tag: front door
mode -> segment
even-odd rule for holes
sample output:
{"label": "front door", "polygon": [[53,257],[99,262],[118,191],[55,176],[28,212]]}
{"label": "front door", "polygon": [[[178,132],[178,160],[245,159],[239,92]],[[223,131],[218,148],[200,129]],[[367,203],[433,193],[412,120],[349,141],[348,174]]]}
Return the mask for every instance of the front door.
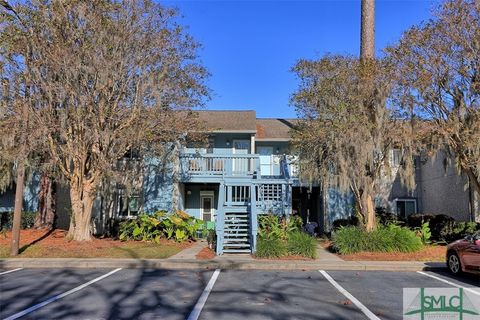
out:
{"label": "front door", "polygon": [[269,176],[273,175],[272,168],[272,161],[273,147],[268,147],[264,146],[262,147],[258,147],[257,149],[260,156],[260,170],[261,176]]}
{"label": "front door", "polygon": [[214,200],[214,196],[212,195],[201,195],[201,218],[202,220],[207,222],[212,221],[214,221],[214,205],[213,207]]}

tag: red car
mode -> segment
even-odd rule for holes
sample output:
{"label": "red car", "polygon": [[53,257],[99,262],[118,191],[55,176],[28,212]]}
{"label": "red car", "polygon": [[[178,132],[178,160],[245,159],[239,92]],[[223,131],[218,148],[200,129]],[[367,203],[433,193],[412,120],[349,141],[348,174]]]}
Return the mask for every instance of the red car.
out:
{"label": "red car", "polygon": [[480,273],[480,231],[478,231],[473,235],[468,236],[463,239],[455,241],[447,246],[447,266],[450,272],[454,274],[458,274],[464,272]]}

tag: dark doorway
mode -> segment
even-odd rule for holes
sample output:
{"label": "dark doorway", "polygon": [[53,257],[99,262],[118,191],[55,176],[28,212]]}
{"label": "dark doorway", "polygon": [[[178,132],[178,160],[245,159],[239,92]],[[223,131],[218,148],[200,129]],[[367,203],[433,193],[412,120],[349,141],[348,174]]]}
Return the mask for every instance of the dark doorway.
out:
{"label": "dark doorway", "polygon": [[321,227],[321,206],[320,199],[321,201],[320,191],[320,187],[292,187],[292,210],[293,214],[298,214],[302,219],[305,224],[311,222],[316,222]]}

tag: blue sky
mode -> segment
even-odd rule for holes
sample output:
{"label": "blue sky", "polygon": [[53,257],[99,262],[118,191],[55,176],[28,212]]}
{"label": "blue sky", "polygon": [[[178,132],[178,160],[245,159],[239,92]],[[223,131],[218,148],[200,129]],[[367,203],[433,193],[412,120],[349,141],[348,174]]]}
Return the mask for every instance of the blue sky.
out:
{"label": "blue sky", "polygon": [[[298,81],[290,70],[297,60],[301,58],[315,59],[326,53],[334,53],[358,55],[359,51],[360,16],[360,1],[200,1],[167,1],[161,3],[179,8],[182,15],[181,23],[189,27],[189,31],[203,46],[200,52],[201,60],[211,73],[208,85],[213,91],[212,99],[206,103],[207,109],[255,109],[258,117],[295,117],[295,109],[289,105],[289,96],[297,89]],[[395,42],[407,28],[431,17],[431,9],[435,6],[435,1],[398,1],[376,0],[376,49],[378,53],[386,46]]]}

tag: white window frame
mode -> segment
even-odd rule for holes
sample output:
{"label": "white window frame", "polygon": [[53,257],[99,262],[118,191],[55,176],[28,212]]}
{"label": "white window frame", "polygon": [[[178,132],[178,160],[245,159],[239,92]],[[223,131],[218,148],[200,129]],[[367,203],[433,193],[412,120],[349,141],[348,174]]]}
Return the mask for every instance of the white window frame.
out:
{"label": "white window frame", "polygon": [[[232,141],[232,145],[233,153],[236,153],[236,150],[243,150],[247,150],[247,154],[250,153],[251,147],[251,141],[247,139],[235,139],[233,140]],[[236,149],[235,146],[235,144],[238,142],[240,142],[248,144],[248,148],[244,149]]]}
{"label": "white window frame", "polygon": [[[137,194],[132,194],[128,196],[123,193],[123,191],[119,191],[118,195],[117,196],[117,217],[121,219],[135,219],[140,213],[142,209],[141,196]],[[130,199],[132,198],[137,198],[138,209],[136,212],[136,214],[132,214],[130,208]],[[122,198],[126,198],[127,213],[126,215],[122,214],[121,209]]]}
{"label": "white window frame", "polygon": [[[394,148],[390,150],[390,165],[393,167],[398,167],[401,165],[402,157],[402,150],[397,148]],[[398,153],[398,157],[395,157],[395,153]]]}

